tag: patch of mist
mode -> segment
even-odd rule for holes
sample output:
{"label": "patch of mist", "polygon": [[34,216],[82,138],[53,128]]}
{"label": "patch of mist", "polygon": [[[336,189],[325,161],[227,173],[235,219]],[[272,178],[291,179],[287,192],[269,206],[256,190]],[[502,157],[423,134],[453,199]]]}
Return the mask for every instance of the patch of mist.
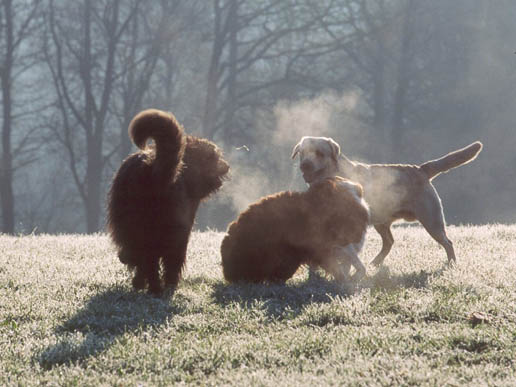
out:
{"label": "patch of mist", "polygon": [[[214,204],[225,206],[224,218],[228,218],[228,210],[234,213],[231,220],[252,203],[267,195],[287,190],[304,191],[307,187],[299,170],[299,161],[290,159],[293,148],[303,136],[320,136],[333,137],[340,145],[344,144],[346,149],[354,151],[353,158],[358,154],[355,150],[363,144],[367,144],[366,138],[370,136],[370,130],[358,119],[366,107],[360,92],[352,91],[346,93],[326,92],[315,97],[292,101],[280,101],[271,109],[265,109],[256,113],[256,120],[254,124],[254,131],[246,133],[249,143],[231,144],[224,146],[226,159],[231,167],[229,180],[225,182]],[[217,223],[220,228],[228,221],[220,219]]]}
{"label": "patch of mist", "polygon": [[236,146],[226,147],[226,158],[231,165],[230,178],[223,186],[219,196],[221,201],[237,212],[241,212],[250,204],[267,195],[286,190],[301,191],[307,188],[299,170],[299,160],[292,160],[290,156],[293,148],[303,136],[325,136],[334,138],[338,141],[345,139],[348,144],[364,130],[355,116],[358,110],[363,108],[362,100],[358,92],[352,91],[347,93],[325,92],[311,99],[304,99],[293,101],[280,101],[270,110],[265,110],[257,114],[254,132],[250,141],[253,145],[240,144]]}
{"label": "patch of mist", "polygon": [[233,209],[239,212],[243,211],[249,204],[257,200],[261,197],[272,193],[270,188],[271,184],[270,178],[264,171],[248,166],[235,165],[232,169],[231,173],[232,175],[231,180],[226,184],[222,190],[222,194],[225,199],[229,201]]}
{"label": "patch of mist", "polygon": [[303,136],[320,136],[331,137],[336,134],[336,130],[346,128],[340,128],[336,118],[343,115],[347,117],[351,122],[351,115],[358,108],[360,98],[358,92],[351,92],[339,94],[332,92],[326,92],[312,99],[305,99],[297,101],[280,101],[274,108],[273,112],[276,119],[276,129],[274,133],[274,142],[282,144],[289,144],[293,147]]}
{"label": "patch of mist", "polygon": [[[231,150],[227,157],[231,165],[230,178],[223,186],[220,192],[221,201],[227,204],[235,211],[239,213],[246,209],[250,204],[257,201],[263,197],[280,191],[291,190],[305,190],[306,186],[300,177],[297,166],[289,161],[290,159],[280,161],[264,158],[251,148],[250,150],[245,147],[238,147]],[[282,161],[289,163],[286,165],[278,166]]]}

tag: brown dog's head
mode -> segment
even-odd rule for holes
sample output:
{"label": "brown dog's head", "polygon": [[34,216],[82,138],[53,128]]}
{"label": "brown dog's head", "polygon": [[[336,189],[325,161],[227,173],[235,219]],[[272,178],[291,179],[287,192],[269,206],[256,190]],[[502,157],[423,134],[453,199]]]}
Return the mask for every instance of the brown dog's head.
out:
{"label": "brown dog's head", "polygon": [[220,188],[229,170],[229,164],[223,159],[221,151],[213,142],[188,135],[186,147],[183,159],[184,165],[183,170],[183,174],[187,187],[187,189],[191,197],[202,199],[206,197]]}
{"label": "brown dog's head", "polygon": [[322,178],[335,176],[338,170],[338,158],[340,154],[340,146],[333,139],[325,137],[317,137],[305,136],[295,145],[291,157],[294,159],[299,153],[300,161],[300,166],[305,182],[309,184]]}

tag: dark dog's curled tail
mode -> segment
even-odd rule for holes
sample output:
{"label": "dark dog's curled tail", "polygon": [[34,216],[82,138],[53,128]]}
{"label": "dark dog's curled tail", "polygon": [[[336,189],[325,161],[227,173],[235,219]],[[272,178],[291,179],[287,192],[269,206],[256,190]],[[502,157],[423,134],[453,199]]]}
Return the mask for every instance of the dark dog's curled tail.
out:
{"label": "dark dog's curled tail", "polygon": [[129,135],[134,144],[142,150],[146,148],[147,139],[152,138],[155,143],[155,158],[153,162],[153,166],[155,175],[162,179],[174,181],[182,167],[182,160],[186,144],[186,139],[183,128],[177,121],[173,114],[155,109],[148,109],[137,114],[133,119],[129,125]]}
{"label": "dark dog's curled tail", "polygon": [[420,165],[421,170],[426,173],[429,179],[431,179],[442,173],[467,163],[475,159],[482,149],[483,146],[481,142],[477,141],[463,148],[450,153],[438,159],[429,161]]}

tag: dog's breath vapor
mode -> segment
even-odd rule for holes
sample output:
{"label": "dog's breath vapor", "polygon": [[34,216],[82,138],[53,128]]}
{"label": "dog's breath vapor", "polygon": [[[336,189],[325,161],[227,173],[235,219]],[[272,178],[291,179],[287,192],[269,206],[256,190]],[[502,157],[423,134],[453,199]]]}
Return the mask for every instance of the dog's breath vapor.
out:
{"label": "dog's breath vapor", "polygon": [[333,121],[337,113],[344,114],[347,118],[348,123],[353,122],[352,114],[358,108],[359,100],[358,92],[351,92],[340,94],[327,92],[313,99],[308,99],[292,102],[281,102],[276,105],[274,109],[274,115],[276,119],[276,129],[274,133],[274,139],[276,143],[291,146],[301,137],[307,134],[315,136],[329,136],[337,125]]}

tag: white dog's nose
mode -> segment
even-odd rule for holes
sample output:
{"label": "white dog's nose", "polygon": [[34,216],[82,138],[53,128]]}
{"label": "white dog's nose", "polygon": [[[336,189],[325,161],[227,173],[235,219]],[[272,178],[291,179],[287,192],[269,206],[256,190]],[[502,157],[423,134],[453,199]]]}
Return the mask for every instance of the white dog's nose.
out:
{"label": "white dog's nose", "polygon": [[301,171],[305,173],[309,173],[313,171],[314,167],[313,163],[309,160],[303,160],[300,165],[300,167]]}

